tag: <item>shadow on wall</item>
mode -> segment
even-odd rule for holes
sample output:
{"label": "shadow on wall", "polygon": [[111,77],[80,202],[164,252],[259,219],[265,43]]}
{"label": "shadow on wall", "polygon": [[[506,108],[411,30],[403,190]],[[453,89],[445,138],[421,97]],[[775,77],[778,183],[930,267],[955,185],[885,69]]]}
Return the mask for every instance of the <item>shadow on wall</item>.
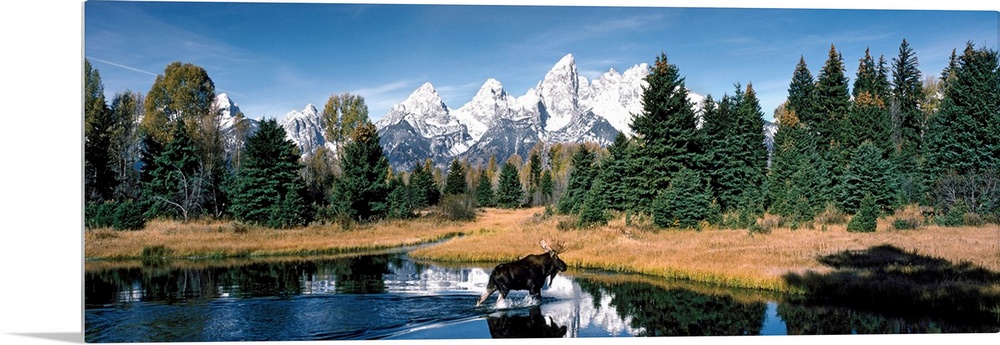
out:
{"label": "shadow on wall", "polygon": [[789,273],[783,277],[789,285],[804,289],[807,293],[793,302],[809,305],[837,305],[889,315],[905,316],[909,318],[932,317],[967,324],[980,324],[988,329],[1000,330],[1000,274],[965,262],[956,264],[943,259],[921,255],[889,245],[881,245],[862,250],[851,250],[817,258],[821,263],[835,270],[828,273],[807,272],[803,274]]}

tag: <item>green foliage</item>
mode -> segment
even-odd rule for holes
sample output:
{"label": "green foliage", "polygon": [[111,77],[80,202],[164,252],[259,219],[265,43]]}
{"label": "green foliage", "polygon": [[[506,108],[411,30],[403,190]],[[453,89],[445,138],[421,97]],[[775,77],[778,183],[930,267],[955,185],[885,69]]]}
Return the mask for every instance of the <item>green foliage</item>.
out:
{"label": "green foliage", "polygon": [[154,170],[150,172],[151,180],[146,185],[144,195],[151,204],[146,217],[164,216],[186,220],[201,213],[201,200],[204,183],[197,158],[197,150],[188,134],[184,121],[176,121],[171,139],[155,159]]}
{"label": "green foliage", "polygon": [[959,227],[964,225],[964,216],[967,212],[967,208],[964,202],[960,200],[951,206],[943,216],[935,217],[935,223],[940,226],[949,227]]}
{"label": "green foliage", "polygon": [[450,165],[443,192],[444,195],[455,195],[467,193],[466,173],[464,168],[458,158],[455,158]]}
{"label": "green foliage", "polygon": [[726,96],[716,109],[708,109],[712,106],[710,97],[706,99],[705,122],[702,128],[708,138],[707,153],[711,158],[706,161],[707,174],[711,178],[713,191],[721,210],[728,211],[736,209],[744,193],[756,190],[762,185],[766,177],[767,151],[764,141],[762,112],[752,85],[747,85],[745,93],[737,84],[735,96]]}
{"label": "green foliage", "polygon": [[357,128],[348,142],[343,148],[342,165],[343,174],[336,182],[331,203],[337,213],[362,222],[380,219],[388,213],[388,206],[385,200],[388,194],[388,183],[389,163],[383,152],[375,126],[370,122],[366,122]]}
{"label": "green foliage", "polygon": [[263,225],[275,228],[283,228],[306,225],[311,219],[310,209],[305,200],[306,190],[305,183],[298,173],[300,169],[298,147],[286,138],[284,129],[272,119],[262,121],[256,133],[247,140],[243,165],[236,177],[230,191],[232,205],[229,210],[237,221]]}
{"label": "green foliage", "polygon": [[635,182],[634,170],[630,170],[630,154],[632,141],[620,131],[612,144],[608,146],[608,155],[601,161],[600,178],[603,182],[603,188],[602,195],[607,208],[621,211],[637,208],[636,199],[638,191],[630,186],[630,182]]}
{"label": "green foliage", "polygon": [[140,161],[140,137],[138,129],[138,124],[142,116],[143,98],[140,93],[126,91],[115,94],[110,106],[111,127],[109,131],[111,139],[109,147],[110,167],[116,176],[117,187],[114,194],[114,198],[120,200],[141,198],[140,174],[135,165]]}
{"label": "green foliage", "polygon": [[601,178],[596,178],[592,184],[591,188],[585,196],[582,204],[579,210],[578,222],[580,226],[584,226],[603,225],[607,223],[609,217],[606,211],[608,207],[603,196],[603,192],[605,188],[605,184]]}
{"label": "green foliage", "polygon": [[146,97],[145,104],[145,114],[142,121],[142,128],[158,142],[167,142],[171,139],[170,132],[171,123],[178,120],[196,120],[210,115],[215,98],[215,92],[214,83],[203,68],[193,64],[176,61],[166,66],[163,74],[157,76]]}
{"label": "green foliage", "polygon": [[144,228],[146,223],[146,219],[144,215],[145,211],[141,204],[128,199],[127,201],[117,203],[112,220],[111,227],[117,230],[138,230]]}
{"label": "green foliage", "polygon": [[879,217],[880,211],[875,198],[872,194],[867,194],[862,200],[859,208],[857,212],[848,223],[847,228],[847,232],[876,232],[877,222]]}
{"label": "green foliage", "polygon": [[438,204],[441,195],[432,173],[433,168],[429,159],[423,164],[415,164],[410,177],[410,185],[413,192],[413,203],[415,208],[425,207]]}
{"label": "green foliage", "polygon": [[700,222],[716,216],[717,209],[713,208],[710,188],[706,185],[698,171],[689,169],[683,169],[674,176],[668,188],[661,193],[654,201],[652,210],[653,220],[656,225],[662,227],[696,228]]}
{"label": "green foliage", "polygon": [[498,188],[496,200],[498,206],[505,208],[517,208],[521,206],[523,202],[524,196],[522,185],[518,176],[517,168],[509,162],[504,164],[499,177]]}
{"label": "green foliage", "polygon": [[390,180],[388,186],[389,192],[386,201],[388,210],[387,214],[387,218],[402,219],[413,217],[414,205],[414,195],[413,190],[410,186],[406,185],[401,175]]}
{"label": "green foliage", "polygon": [[93,203],[99,203],[112,198],[114,190],[118,183],[112,167],[112,154],[111,150],[113,120],[112,115],[105,102],[103,86],[99,72],[90,65],[89,61],[85,60],[84,81],[84,133],[85,137],[84,146],[84,183],[85,201]]}
{"label": "green foliage", "polygon": [[673,175],[685,168],[692,169],[700,169],[703,165],[703,154],[704,134],[697,129],[696,118],[688,98],[688,90],[684,85],[684,78],[680,77],[678,67],[668,63],[666,54],[662,53],[656,59],[651,72],[646,78],[648,87],[643,90],[642,98],[643,112],[634,115],[631,127],[635,135],[637,154],[633,163],[639,169],[636,173],[638,185],[632,186],[636,192],[638,207],[648,207],[659,192],[666,189]]}
{"label": "green foliage", "polygon": [[816,148],[826,151],[833,142],[842,142],[845,134],[841,127],[847,115],[850,104],[850,95],[848,91],[848,78],[845,74],[845,68],[841,55],[832,44],[828,59],[819,74],[815,88],[815,98],[816,104],[815,113],[805,113],[799,115],[801,120],[818,134],[819,144]]}
{"label": "green foliage", "polygon": [[897,176],[890,160],[883,156],[883,151],[871,141],[865,141],[853,153],[843,176],[838,200],[842,209],[849,213],[857,212],[863,198],[870,195],[880,212],[891,210],[895,199]]}
{"label": "green foliage", "polygon": [[569,176],[567,189],[557,206],[558,211],[564,214],[577,213],[583,201],[590,189],[592,183],[597,173],[595,166],[596,155],[585,146],[580,146],[579,150],[573,155],[571,164],[572,168]]}
{"label": "green foliage", "polygon": [[484,207],[491,207],[496,206],[494,188],[491,179],[490,179],[486,169],[481,169],[479,177],[479,182],[475,192],[475,200],[478,205]]}
{"label": "green foliage", "polygon": [[324,138],[328,141],[332,142],[336,147],[340,148],[345,141],[352,136],[354,131],[362,124],[369,121],[368,110],[363,97],[345,93],[340,95],[331,95],[324,107],[321,115],[324,126]]}
{"label": "green foliage", "polygon": [[799,124],[793,113],[783,116],[775,137],[775,146],[767,182],[767,196],[770,212],[783,217],[793,224],[810,221],[829,202],[834,200],[832,190],[829,163],[817,150],[816,137],[806,127]]}
{"label": "green foliage", "polygon": [[800,60],[796,66],[788,90],[788,96],[787,111],[794,114],[799,117],[804,116],[808,117],[815,112],[815,82],[805,62],[804,57],[800,56]]}
{"label": "green foliage", "polygon": [[548,204],[553,195],[555,182],[553,178],[551,169],[546,169],[542,174],[540,185],[540,190],[543,204]]}

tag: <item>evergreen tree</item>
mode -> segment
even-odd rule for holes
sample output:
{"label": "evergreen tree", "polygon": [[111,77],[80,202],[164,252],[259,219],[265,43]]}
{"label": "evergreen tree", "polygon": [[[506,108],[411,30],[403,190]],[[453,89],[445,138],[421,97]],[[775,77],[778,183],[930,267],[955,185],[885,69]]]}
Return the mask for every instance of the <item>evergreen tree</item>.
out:
{"label": "evergreen tree", "polygon": [[844,136],[843,149],[852,151],[864,142],[869,141],[876,144],[882,152],[889,153],[893,150],[890,139],[891,133],[889,112],[884,102],[878,95],[867,91],[863,91],[855,97],[844,125],[846,135]]}
{"label": "evergreen tree", "polygon": [[542,174],[540,185],[540,190],[543,204],[548,204],[553,196],[554,188],[554,180],[552,174],[551,169],[546,169]]}
{"label": "evergreen tree", "polygon": [[606,211],[609,206],[605,201],[604,193],[605,184],[601,178],[597,177],[593,182],[591,187],[585,196],[579,210],[578,224],[582,226],[605,225],[609,218]]}
{"label": "evergreen tree", "polygon": [[503,165],[499,178],[498,189],[496,198],[497,206],[505,208],[517,208],[521,206],[523,201],[524,196],[521,182],[518,176],[517,168],[509,162]]}
{"label": "evergreen tree", "polygon": [[924,116],[920,109],[920,104],[923,98],[921,76],[918,66],[918,60],[905,38],[900,44],[898,56],[892,59],[892,87],[889,102],[892,142],[894,149],[894,160],[900,174],[900,192],[898,198],[905,203],[920,202],[926,189],[921,175],[920,166],[924,127]]}
{"label": "evergreen tree", "polygon": [[336,183],[334,190],[332,204],[336,213],[358,221],[369,221],[382,218],[389,212],[387,203],[389,164],[379,143],[380,140],[375,127],[371,122],[365,122],[356,129],[343,148],[343,155],[341,159],[343,173]]}
{"label": "evergreen tree", "polygon": [[636,172],[641,185],[636,186],[637,196],[637,203],[640,207],[652,204],[652,201],[659,192],[666,189],[672,176],[684,168],[699,169],[703,166],[703,135],[697,128],[696,116],[688,99],[688,91],[677,67],[668,63],[666,54],[661,53],[656,59],[651,72],[646,78],[648,85],[643,91],[642,98],[643,111],[639,114],[635,114],[630,126],[635,135],[637,148],[636,166],[642,169]]}
{"label": "evergreen tree", "polygon": [[704,182],[699,171],[685,168],[677,173],[666,190],[661,193],[654,201],[652,210],[653,220],[656,225],[662,227],[696,228],[700,222],[712,218],[716,209],[712,206],[711,190]]}
{"label": "evergreen tree", "polygon": [[480,170],[479,182],[475,194],[475,200],[478,205],[482,207],[491,207],[496,206],[494,198],[495,195],[492,182],[487,173],[487,169]]}
{"label": "evergreen tree", "polygon": [[237,174],[229,192],[232,204],[229,210],[236,220],[278,228],[282,228],[306,225],[312,219],[312,212],[306,201],[307,188],[299,173],[300,168],[298,147],[290,140],[286,139],[285,130],[273,119],[261,121],[258,130],[247,139],[243,165]]}
{"label": "evergreen tree", "polygon": [[851,93],[855,99],[862,93],[867,92],[873,97],[886,101],[889,96],[889,84],[884,57],[882,55],[877,63],[870,54],[870,49],[866,48],[865,55],[860,61],[856,77]]}
{"label": "evergreen tree", "polygon": [[599,174],[603,184],[602,193],[604,199],[604,203],[608,208],[616,210],[631,210],[636,208],[635,200],[637,191],[629,187],[630,179],[633,171],[629,170],[629,161],[630,141],[623,133],[619,132],[616,137],[614,142],[608,146],[608,156],[602,161]]}
{"label": "evergreen tree", "polygon": [[532,150],[529,156],[528,166],[529,170],[527,187],[528,185],[528,197],[532,199],[529,203],[533,202],[535,194],[539,191],[539,187],[540,183],[542,166],[541,158],[539,153],[540,150]]}
{"label": "evergreen tree", "polygon": [[414,207],[418,208],[430,206],[438,204],[441,195],[431,171],[432,167],[430,159],[427,159],[424,164],[416,163],[410,177],[410,185],[413,190],[414,200]]}
{"label": "evergreen tree", "polygon": [[803,118],[807,121],[812,121],[815,113],[815,81],[808,69],[803,57],[800,56],[800,60],[796,66],[788,90],[788,98],[786,108],[788,112],[793,113],[798,117]]}
{"label": "evergreen tree", "polygon": [[591,185],[596,174],[595,166],[596,155],[585,146],[580,146],[578,151],[572,156],[572,169],[569,176],[567,189],[565,193],[557,206],[559,212],[565,214],[576,213],[583,200],[590,189]]}
{"label": "evergreen tree", "polygon": [[815,97],[816,105],[815,112],[808,117],[803,114],[799,115],[802,122],[816,132],[819,138],[819,149],[826,151],[833,145],[843,141],[842,124],[847,115],[850,104],[850,95],[848,91],[848,78],[845,74],[845,70],[843,60],[840,54],[832,44],[829,57],[818,76],[815,89]]}
{"label": "evergreen tree", "polygon": [[824,207],[826,203],[833,200],[828,165],[816,148],[816,137],[799,121],[794,112],[789,112],[778,118],[779,128],[775,136],[774,152],[767,179],[767,202],[770,212],[788,218],[794,222],[810,221],[817,212]]}
{"label": "evergreen tree", "polygon": [[457,157],[451,163],[443,192],[444,195],[454,195],[463,194],[467,192],[466,176],[464,168],[460,161],[459,161]]}
{"label": "evergreen tree", "polygon": [[865,196],[870,196],[880,212],[891,210],[895,200],[896,184],[896,175],[891,163],[885,155],[885,152],[871,141],[864,141],[853,153],[849,164],[845,170],[844,177],[841,183],[839,202],[842,210],[849,213],[857,212],[862,200]]}
{"label": "evergreen tree", "polygon": [[862,198],[859,208],[857,212],[848,223],[847,228],[847,232],[875,232],[877,227],[877,221],[879,217],[879,208],[874,197],[869,193]]}
{"label": "evergreen tree", "polygon": [[115,199],[121,200],[138,199],[141,194],[139,172],[136,168],[136,164],[140,161],[140,137],[137,125],[142,116],[142,109],[143,99],[142,94],[127,91],[115,94],[111,103],[110,110],[112,120],[110,154],[112,166],[118,186],[115,192]]}
{"label": "evergreen tree", "polygon": [[744,193],[758,190],[764,184],[767,166],[767,149],[764,143],[763,120],[759,102],[751,84],[747,84],[745,93],[738,84],[735,96],[723,98],[718,110],[712,111],[706,110],[704,129],[708,138],[707,151],[711,156],[708,174],[712,181],[711,185],[720,207],[723,211],[735,209],[744,197]]}
{"label": "evergreen tree", "polygon": [[200,166],[197,157],[197,151],[192,140],[188,135],[184,121],[176,121],[171,139],[155,159],[154,169],[150,174],[151,180],[146,186],[146,197],[151,203],[148,213],[148,217],[165,216],[187,220],[201,212],[200,205],[203,189],[203,181],[199,173]]}
{"label": "evergreen tree", "polygon": [[84,172],[85,198],[88,203],[100,203],[111,199],[118,182],[113,169],[111,152],[113,119],[105,101],[104,90],[99,71],[91,66],[88,60],[85,60],[84,81],[84,129],[85,133],[84,154]]}
{"label": "evergreen tree", "polygon": [[389,180],[388,187],[389,192],[386,200],[387,206],[387,217],[398,219],[409,218],[413,216],[413,200],[414,200],[412,187],[406,185],[401,174]]}

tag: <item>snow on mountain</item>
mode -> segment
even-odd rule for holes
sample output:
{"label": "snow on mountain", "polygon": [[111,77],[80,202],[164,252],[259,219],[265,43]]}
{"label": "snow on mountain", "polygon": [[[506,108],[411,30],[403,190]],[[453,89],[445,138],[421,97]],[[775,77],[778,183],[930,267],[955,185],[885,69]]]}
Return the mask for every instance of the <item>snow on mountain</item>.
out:
{"label": "snow on mountain", "polygon": [[301,111],[292,110],[283,117],[277,124],[285,129],[287,138],[295,142],[303,156],[312,154],[320,147],[326,145],[326,141],[324,137],[324,122],[320,113],[314,105],[310,103]]}
{"label": "snow on mountain", "polygon": [[556,63],[544,77],[536,89],[542,104],[549,115],[545,121],[545,131],[559,131],[572,121],[572,117],[580,111],[580,79],[573,56],[569,53]]}

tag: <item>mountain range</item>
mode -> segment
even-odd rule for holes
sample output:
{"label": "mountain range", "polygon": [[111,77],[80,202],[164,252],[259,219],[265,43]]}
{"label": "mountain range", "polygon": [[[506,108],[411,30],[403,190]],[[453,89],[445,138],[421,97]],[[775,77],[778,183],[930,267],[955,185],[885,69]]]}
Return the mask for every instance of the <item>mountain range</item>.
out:
{"label": "mountain range", "polygon": [[[632,135],[630,127],[632,116],[642,111],[641,98],[649,70],[647,63],[637,64],[621,73],[612,69],[591,81],[579,74],[574,56],[570,54],[559,60],[536,85],[521,96],[515,97],[506,91],[501,82],[493,78],[487,79],[470,102],[456,108],[447,106],[431,83],[422,84],[403,101],[393,106],[382,118],[375,122],[384,152],[395,170],[411,170],[415,164],[429,158],[438,166],[446,166],[453,158],[468,159],[472,165],[485,164],[492,155],[502,160],[515,153],[524,157],[539,141],[547,144],[594,142],[607,147],[619,132]],[[320,112],[310,103],[300,111],[294,110],[285,115],[279,122],[291,140],[296,143],[304,156],[314,153],[319,147],[328,145],[322,134],[324,125]],[[238,106],[225,94],[219,94],[216,105],[220,112],[220,126],[225,133],[231,133]],[[776,126],[766,121],[764,128],[767,146],[771,147]],[[704,97],[690,91],[689,99],[698,114]],[[251,130],[257,127],[253,120]]]}

